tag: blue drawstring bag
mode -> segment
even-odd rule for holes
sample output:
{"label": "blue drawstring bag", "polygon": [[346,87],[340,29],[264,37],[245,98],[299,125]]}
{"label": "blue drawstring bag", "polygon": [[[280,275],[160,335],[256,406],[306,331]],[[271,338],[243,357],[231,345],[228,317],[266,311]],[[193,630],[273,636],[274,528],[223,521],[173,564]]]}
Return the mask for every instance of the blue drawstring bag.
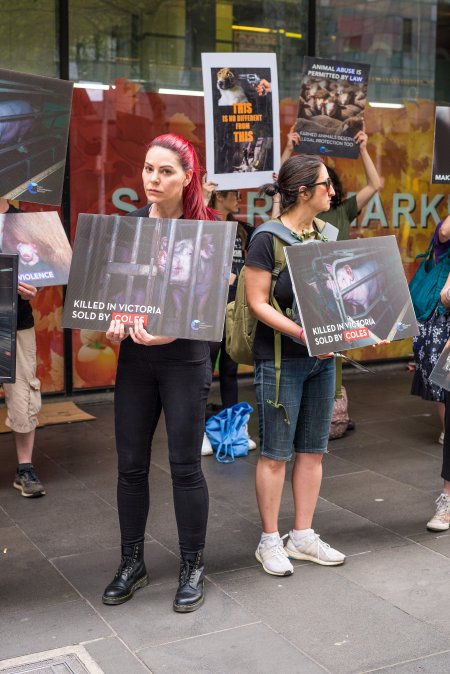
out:
{"label": "blue drawstring bag", "polygon": [[216,454],[216,460],[222,463],[230,463],[235,461],[235,457],[247,456],[249,439],[247,425],[250,415],[253,409],[247,402],[241,402],[225,409],[208,419],[205,426],[206,433]]}

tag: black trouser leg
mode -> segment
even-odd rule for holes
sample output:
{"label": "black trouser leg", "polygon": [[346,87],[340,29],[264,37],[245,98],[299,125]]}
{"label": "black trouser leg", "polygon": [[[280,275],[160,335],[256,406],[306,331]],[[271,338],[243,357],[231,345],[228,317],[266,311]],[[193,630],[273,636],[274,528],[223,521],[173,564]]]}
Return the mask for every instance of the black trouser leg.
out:
{"label": "black trouser leg", "polygon": [[450,481],[450,392],[445,391],[445,428],[443,448],[443,459],[442,470],[441,475],[444,480]]}

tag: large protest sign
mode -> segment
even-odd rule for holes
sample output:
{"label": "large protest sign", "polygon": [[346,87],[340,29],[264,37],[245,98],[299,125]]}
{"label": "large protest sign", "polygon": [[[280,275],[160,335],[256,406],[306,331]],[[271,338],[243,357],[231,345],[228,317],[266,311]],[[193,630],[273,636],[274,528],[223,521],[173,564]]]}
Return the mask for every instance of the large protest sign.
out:
{"label": "large protest sign", "polygon": [[78,220],[73,256],[63,314],[63,327],[107,330],[112,319],[119,319],[126,327],[133,326],[135,317],[143,317],[146,329],[150,334],[181,338],[221,341],[237,223],[229,221],[225,222],[126,217],[82,214]]}
{"label": "large protest sign", "polygon": [[418,334],[417,324],[395,236],[383,236],[375,238],[332,242],[312,242],[305,245],[288,246],[285,250],[299,312],[299,322],[304,328],[309,354],[315,356],[326,353],[367,346],[383,340],[390,341],[412,336]]}
{"label": "large protest sign", "polygon": [[206,164],[208,179],[217,183],[220,190],[258,187],[265,183],[273,180],[272,173],[279,170],[280,154],[280,138],[276,55],[263,53],[203,53],[202,58],[205,114]]}
{"label": "large protest sign", "polygon": [[18,261],[18,255],[12,255],[0,254],[0,383],[15,383],[16,357],[16,339],[17,317],[17,303],[18,299],[17,290],[18,285],[17,281]]}
{"label": "large protest sign", "polygon": [[300,153],[319,154],[340,157],[357,158],[360,150],[354,140],[355,135],[363,128],[370,65],[305,56],[304,61],[299,99],[299,105],[295,129],[301,135],[301,142],[296,148]]}
{"label": "large protest sign", "polygon": [[435,184],[450,183],[450,154],[449,150],[450,146],[450,107],[441,106],[437,106],[435,113],[435,123],[433,153],[432,176],[431,182]]}
{"label": "large protest sign", "polygon": [[430,381],[434,384],[449,391],[450,391],[450,340],[448,340],[435,365],[429,377]]}
{"label": "large protest sign", "polygon": [[0,197],[36,203],[57,205],[61,203],[71,106],[73,82],[0,69]]}
{"label": "large protest sign", "polygon": [[19,264],[18,275],[19,281],[29,283],[37,287],[66,284],[68,280],[72,254],[71,248],[57,212],[35,212],[33,213],[12,213],[0,214],[0,247],[4,253],[17,253],[19,257]]}

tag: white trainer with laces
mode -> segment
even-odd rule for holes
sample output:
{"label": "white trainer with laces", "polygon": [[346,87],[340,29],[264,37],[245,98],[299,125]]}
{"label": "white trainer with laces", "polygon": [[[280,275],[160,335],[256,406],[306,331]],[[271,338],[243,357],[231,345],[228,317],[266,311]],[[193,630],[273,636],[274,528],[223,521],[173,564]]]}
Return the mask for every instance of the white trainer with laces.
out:
{"label": "white trainer with laces", "polygon": [[208,437],[206,433],[204,433],[204,436],[202,444],[201,453],[202,456],[212,455],[214,452],[212,446]]}
{"label": "white trainer with laces", "polygon": [[300,543],[296,545],[293,540],[292,533],[286,534],[283,538],[288,538],[285,548],[286,554],[291,558],[299,560],[307,560],[322,565],[331,566],[343,564],[345,560],[345,555],[334,549],[328,544],[321,540],[320,535],[312,531],[309,535],[304,537]]}
{"label": "white trainer with laces", "polygon": [[278,535],[278,539],[272,539],[264,542],[260,542],[256,550],[255,555],[256,559],[261,563],[265,572],[272,575],[281,576],[285,576],[292,575],[294,570],[292,565],[288,558],[283,545],[282,539]]}
{"label": "white trainer with laces", "polygon": [[442,493],[436,501],[436,511],[433,517],[427,524],[427,529],[434,531],[444,531],[449,529],[450,523],[450,494]]}
{"label": "white trainer with laces", "polygon": [[249,435],[248,429],[248,425],[246,424],[243,428],[248,438],[248,451],[255,450],[257,446],[255,442]]}

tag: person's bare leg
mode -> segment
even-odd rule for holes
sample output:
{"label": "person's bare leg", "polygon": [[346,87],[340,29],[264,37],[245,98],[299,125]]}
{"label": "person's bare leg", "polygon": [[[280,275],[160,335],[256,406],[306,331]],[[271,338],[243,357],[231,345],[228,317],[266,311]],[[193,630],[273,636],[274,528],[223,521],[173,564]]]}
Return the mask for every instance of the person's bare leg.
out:
{"label": "person's bare leg", "polygon": [[34,446],[35,433],[35,429],[26,433],[13,432],[15,443],[17,455],[17,459],[19,464],[32,463],[32,457]]}
{"label": "person's bare leg", "polygon": [[261,456],[258,461],[256,472],[256,495],[264,533],[272,533],[278,531],[278,519],[285,476],[285,461],[277,461]]}
{"label": "person's bare leg", "polygon": [[322,454],[306,453],[300,453],[296,455],[292,476],[292,487],[294,500],[295,516],[294,529],[299,530],[310,529],[320,490],[322,478]]}

